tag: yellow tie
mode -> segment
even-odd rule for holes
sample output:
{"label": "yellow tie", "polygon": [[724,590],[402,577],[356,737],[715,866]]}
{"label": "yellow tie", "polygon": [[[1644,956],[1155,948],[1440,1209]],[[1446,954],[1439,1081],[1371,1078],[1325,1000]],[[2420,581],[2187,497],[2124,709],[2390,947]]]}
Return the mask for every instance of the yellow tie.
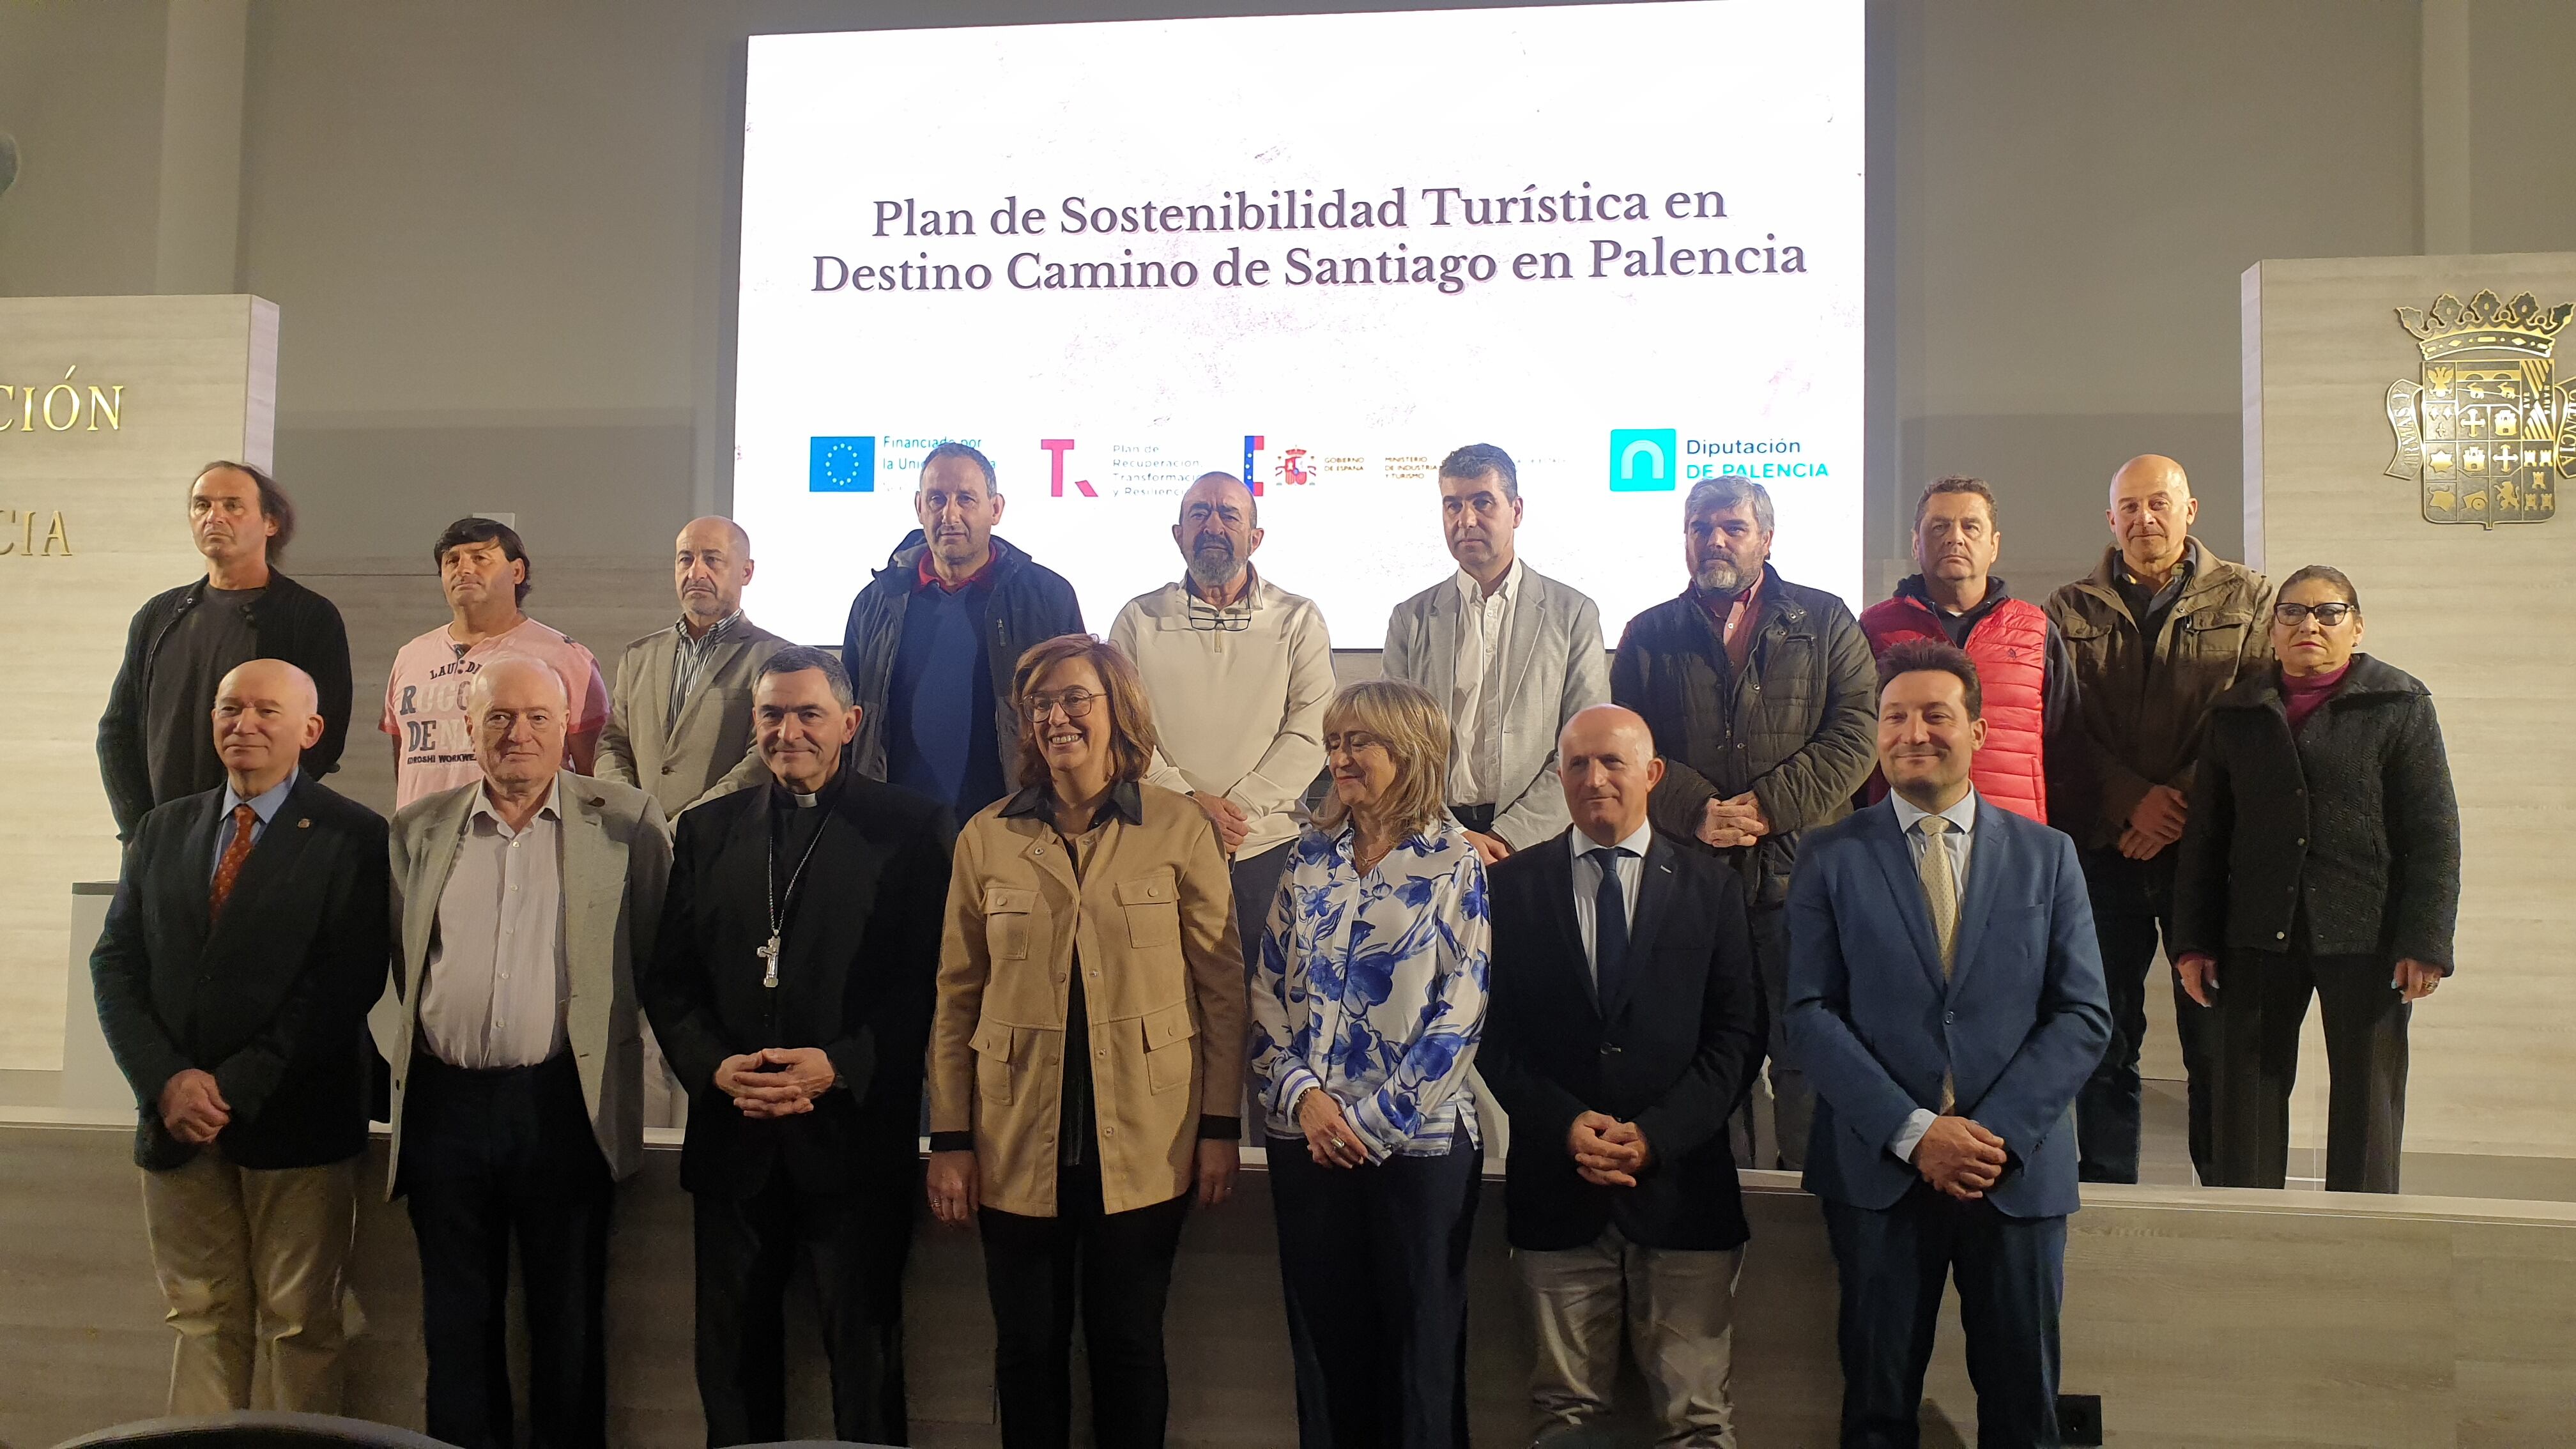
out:
{"label": "yellow tie", "polygon": [[1917,867],[1933,926],[1945,980],[1950,974],[1954,964],[1958,906],[1958,892],[1949,854],[1941,837],[1953,827],[1944,816],[1925,816],[1917,826],[1926,838]]}
{"label": "yellow tie", "polygon": [[[1925,837],[1917,868],[1933,928],[1945,983],[1950,977],[1954,968],[1958,910],[1957,882],[1943,837],[1953,826],[1944,816],[1927,815],[1916,825]],[[1954,1077],[1945,1072],[1941,1092],[1941,1113],[1948,1115],[1956,1104]]]}

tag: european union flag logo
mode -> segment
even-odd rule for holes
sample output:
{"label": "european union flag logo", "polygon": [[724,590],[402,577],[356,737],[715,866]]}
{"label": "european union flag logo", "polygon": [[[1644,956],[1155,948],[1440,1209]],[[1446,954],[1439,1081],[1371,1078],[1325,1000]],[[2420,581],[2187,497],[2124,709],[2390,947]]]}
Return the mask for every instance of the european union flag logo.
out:
{"label": "european union flag logo", "polygon": [[875,486],[875,436],[815,436],[810,439],[809,492],[872,492]]}

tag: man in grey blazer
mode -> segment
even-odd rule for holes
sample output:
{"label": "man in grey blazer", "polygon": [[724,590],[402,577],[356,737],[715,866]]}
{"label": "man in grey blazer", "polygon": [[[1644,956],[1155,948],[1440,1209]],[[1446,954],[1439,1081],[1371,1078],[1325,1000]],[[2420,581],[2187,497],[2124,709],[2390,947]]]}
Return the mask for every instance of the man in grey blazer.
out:
{"label": "man in grey blazer", "polygon": [[600,736],[595,776],[637,787],[652,795],[669,822],[692,805],[768,779],[753,745],[751,690],[760,666],[788,641],[753,625],[742,612],[742,595],[755,570],[747,533],[730,519],[708,515],[692,520],[677,536],[674,569],[681,615],[675,624],[629,643],[616,666],[610,720]]}
{"label": "man in grey blazer", "polygon": [[392,912],[401,936],[396,964],[390,1194],[406,1196],[421,1258],[429,1434],[461,1449],[505,1449],[514,1442],[504,1311],[511,1242],[517,1241],[529,1341],[531,1441],[555,1449],[601,1449],[605,1442],[604,1281],[612,1184],[641,1166],[642,1029],[633,963],[649,958],[671,864],[661,807],[641,791],[564,769],[568,693],[560,676],[541,660],[504,657],[475,676],[467,706],[482,782],[422,797],[398,814],[391,828]]}
{"label": "man in grey blazer", "polygon": [[1597,605],[1583,593],[1528,569],[1516,558],[1515,534],[1524,514],[1515,465],[1504,449],[1475,443],[1451,452],[1439,469],[1445,537],[1459,573],[1397,605],[1388,623],[1382,672],[1425,688],[1446,709],[1454,729],[1448,804],[1488,864],[1563,832],[1570,823],[1564,796],[1555,776],[1556,742],[1564,725],[1578,712],[1611,698]]}

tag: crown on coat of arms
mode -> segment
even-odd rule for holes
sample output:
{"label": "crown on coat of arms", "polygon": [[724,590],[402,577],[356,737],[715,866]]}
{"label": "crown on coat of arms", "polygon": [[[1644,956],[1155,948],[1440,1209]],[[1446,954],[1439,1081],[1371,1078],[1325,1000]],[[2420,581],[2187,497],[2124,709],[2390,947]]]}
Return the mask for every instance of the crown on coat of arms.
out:
{"label": "crown on coat of arms", "polygon": [[2555,336],[2576,314],[2576,303],[2563,303],[2553,308],[2543,307],[2529,291],[2505,302],[2492,290],[2480,290],[2465,304],[2449,293],[2442,294],[2427,312],[2408,307],[2396,308],[2400,324],[2417,339],[2424,359],[2431,360],[2472,348],[2496,348],[2549,357]]}

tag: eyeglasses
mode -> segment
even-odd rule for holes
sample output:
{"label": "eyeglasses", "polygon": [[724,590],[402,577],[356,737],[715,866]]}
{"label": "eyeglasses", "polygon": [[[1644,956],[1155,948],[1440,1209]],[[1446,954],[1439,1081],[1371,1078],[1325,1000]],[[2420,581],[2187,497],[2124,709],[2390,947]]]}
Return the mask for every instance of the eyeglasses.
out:
{"label": "eyeglasses", "polygon": [[1086,689],[1074,688],[1055,694],[1032,694],[1024,697],[1022,708],[1030,722],[1043,722],[1059,705],[1068,719],[1088,718],[1094,703],[1100,696]]}
{"label": "eyeglasses", "polygon": [[2275,604],[2274,617],[2281,624],[2294,627],[2313,615],[2321,626],[2330,629],[2338,626],[2357,611],[2357,606],[2351,603],[2338,601],[2312,605],[2283,601]]}
{"label": "eyeglasses", "polygon": [[1187,622],[1190,629],[1199,632],[1247,632],[1250,624],[1250,611],[1247,598],[1244,604],[1228,609],[1218,609],[1191,595],[1187,602]]}

